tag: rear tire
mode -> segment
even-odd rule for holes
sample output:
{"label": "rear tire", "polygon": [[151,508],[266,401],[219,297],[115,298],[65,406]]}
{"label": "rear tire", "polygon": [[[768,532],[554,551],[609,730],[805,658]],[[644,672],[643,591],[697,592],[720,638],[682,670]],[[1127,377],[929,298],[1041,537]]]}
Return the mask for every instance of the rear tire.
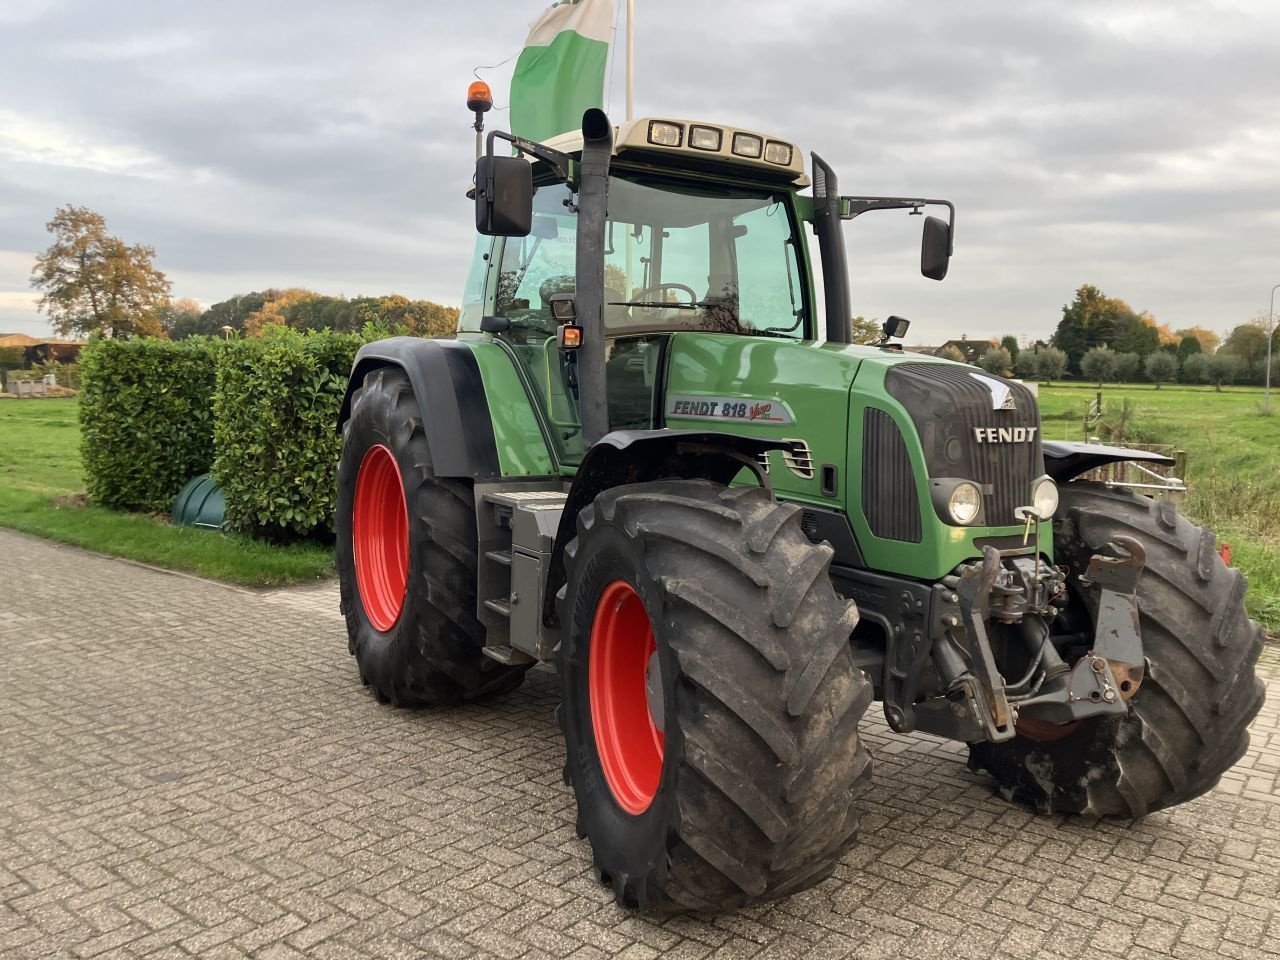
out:
{"label": "rear tire", "polygon": [[[622,906],[674,910],[724,911],[797,892],[827,877],[855,836],[855,795],[870,775],[869,754],[859,738],[858,723],[873,695],[869,679],[853,663],[849,637],[858,620],[854,604],[837,596],[829,580],[830,546],[812,544],[801,531],[799,507],[775,502],[762,488],[728,488],[702,481],[668,481],[617,487],[602,494],[578,515],[577,536],[567,547],[568,584],[561,608],[564,631],[559,663],[563,695],[560,717],[566,740],[566,778],[577,794],[579,835],[591,840],[595,868]],[[657,676],[643,673],[649,651],[656,648]],[[609,634],[608,670],[591,660],[603,656]]]}
{"label": "rear tire", "polygon": [[456,703],[516,688],[528,666],[507,667],[483,655],[485,629],[476,616],[476,517],[470,482],[434,476],[420,409],[406,374],[394,367],[372,370],[353,394],[338,471],[338,496],[335,520],[337,565],[350,652],[356,657],[362,679],[382,702],[408,707]]}
{"label": "rear tire", "polygon": [[1144,546],[1148,560],[1137,589],[1144,654],[1149,666],[1142,684],[1130,701],[1128,715],[1085,720],[1061,738],[1019,736],[1003,743],[971,744],[969,767],[990,772],[1008,797],[1032,804],[1042,811],[1135,817],[1195,798],[1210,790],[1248,748],[1248,725],[1262,705],[1265,688],[1254,672],[1263,641],[1261,627],[1249,619],[1243,604],[1246,582],[1239,570],[1227,567],[1218,554],[1214,535],[1179,516],[1174,505],[1084,482],[1065,484],[1055,524],[1056,561],[1069,567],[1073,603],[1090,604],[1077,579],[1093,552],[1119,535],[1134,538]]}

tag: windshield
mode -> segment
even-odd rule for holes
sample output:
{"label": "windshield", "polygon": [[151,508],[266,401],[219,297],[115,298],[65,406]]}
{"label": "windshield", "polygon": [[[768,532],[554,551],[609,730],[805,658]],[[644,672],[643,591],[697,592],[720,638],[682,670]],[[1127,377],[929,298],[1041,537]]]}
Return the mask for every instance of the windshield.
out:
{"label": "windshield", "polygon": [[[806,338],[807,286],[799,265],[787,193],[707,185],[681,185],[634,176],[610,178],[605,256],[605,324],[610,335],[673,330],[693,330]],[[572,198],[567,186],[557,184],[541,186],[536,193],[533,231],[527,238],[508,240],[503,250],[497,285],[496,312],[518,325],[552,333],[556,329],[548,308],[550,295],[574,290],[576,217],[568,203]]]}

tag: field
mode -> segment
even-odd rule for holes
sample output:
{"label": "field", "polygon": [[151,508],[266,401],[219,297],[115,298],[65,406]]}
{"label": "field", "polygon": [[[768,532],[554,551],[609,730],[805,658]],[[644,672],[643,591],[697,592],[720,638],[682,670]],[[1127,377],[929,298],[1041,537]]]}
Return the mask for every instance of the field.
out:
{"label": "field", "polygon": [[247,584],[276,585],[315,579],[332,574],[332,550],[309,543],[277,548],[243,537],[170,526],[164,518],[120,513],[85,505],[79,495],[84,489],[80,464],[77,401],[73,399],[0,400],[0,525],[104,553],[223,580]]}
{"label": "field", "polygon": [[[75,400],[0,401],[0,525],[107,553],[216,578],[251,584],[283,584],[326,576],[332,573],[332,551],[310,544],[274,548],[247,538],[177,528],[151,516],[121,514],[82,504],[74,495],[83,490],[78,450],[79,436]],[[1117,424],[1126,400],[1130,401],[1124,428],[1129,442],[1172,443],[1190,455],[1186,479],[1190,489],[1182,509],[1197,522],[1211,527],[1232,550],[1233,562],[1250,577],[1249,610],[1273,635],[1280,634],[1280,397],[1273,417],[1259,417],[1261,391],[1257,389],[1166,386],[1158,391],[1144,384],[1105,387],[1103,423]],[[1081,439],[1083,414],[1096,392],[1093,386],[1057,385],[1040,389],[1045,438]]]}
{"label": "field", "polygon": [[[1259,416],[1263,392],[1257,388],[1225,388],[1220,394],[1211,387],[1165,386],[1158,391],[1148,385],[1109,385],[1103,389],[1103,423],[1117,424],[1123,418],[1128,442],[1172,444],[1188,453],[1186,480],[1189,490],[1182,509],[1191,519],[1216,531],[1220,541],[1231,545],[1232,560],[1249,578],[1248,608],[1272,635],[1280,634],[1280,396],[1273,395],[1272,417]],[[1098,389],[1092,385],[1041,387],[1040,401],[1045,439],[1083,439],[1083,415]],[[1126,399],[1131,407],[1126,419],[1122,412]]]}

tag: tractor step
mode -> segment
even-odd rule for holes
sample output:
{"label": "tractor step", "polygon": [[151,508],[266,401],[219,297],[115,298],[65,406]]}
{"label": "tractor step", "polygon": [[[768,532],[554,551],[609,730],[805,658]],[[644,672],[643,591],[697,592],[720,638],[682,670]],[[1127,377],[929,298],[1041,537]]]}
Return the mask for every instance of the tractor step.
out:
{"label": "tractor step", "polygon": [[482,558],[478,571],[477,614],[486,631],[485,654],[501,663],[520,663],[549,659],[557,641],[555,630],[542,624],[544,589],[560,518],[567,497],[562,482],[542,480],[530,482],[476,485],[478,548]]}
{"label": "tractor step", "polygon": [[513,665],[533,663],[537,660],[528,654],[508,646],[487,646],[481,649],[484,655],[500,663],[507,665]]}

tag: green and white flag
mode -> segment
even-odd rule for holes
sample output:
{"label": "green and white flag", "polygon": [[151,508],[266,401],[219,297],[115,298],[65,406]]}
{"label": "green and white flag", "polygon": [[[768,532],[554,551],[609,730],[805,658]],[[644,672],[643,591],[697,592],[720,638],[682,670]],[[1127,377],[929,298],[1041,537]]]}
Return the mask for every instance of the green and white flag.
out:
{"label": "green and white flag", "polygon": [[603,108],[605,74],[613,19],[613,0],[558,0],[531,23],[529,36],[516,64],[510,90],[510,122],[512,134],[541,141],[580,127],[583,113],[591,107]]}

